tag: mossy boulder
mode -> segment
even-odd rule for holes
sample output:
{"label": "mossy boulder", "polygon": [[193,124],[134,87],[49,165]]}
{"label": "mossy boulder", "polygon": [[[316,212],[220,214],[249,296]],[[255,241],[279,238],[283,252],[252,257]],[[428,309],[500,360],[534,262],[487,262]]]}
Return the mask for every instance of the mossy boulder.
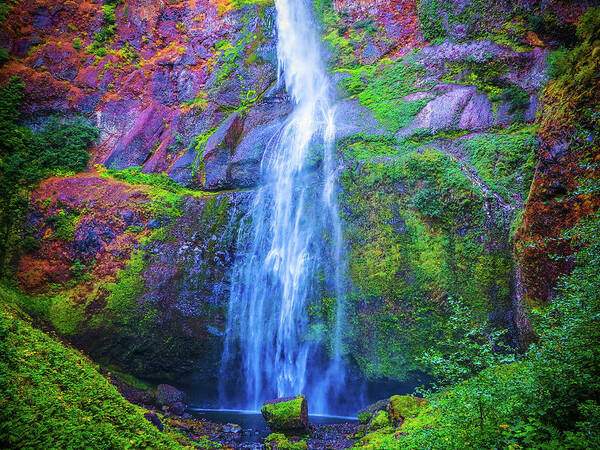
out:
{"label": "mossy boulder", "polygon": [[388,405],[389,401],[388,399],[384,399],[376,402],[362,409],[358,413],[358,417],[359,423],[364,424],[368,424],[377,412],[384,410],[386,410]]}
{"label": "mossy boulder", "polygon": [[306,432],[309,426],[307,400],[303,394],[296,397],[281,398],[265,402],[261,408],[261,412],[266,421],[273,432]]}
{"label": "mossy boulder", "polygon": [[391,424],[388,413],[387,411],[382,410],[375,413],[367,426],[369,431],[375,431],[390,426]]}
{"label": "mossy boulder", "polygon": [[266,449],[271,450],[305,450],[308,448],[307,444],[304,440],[296,441],[290,440],[285,434],[279,433],[272,433],[267,437],[265,441],[265,445]]}
{"label": "mossy boulder", "polygon": [[419,410],[427,404],[427,400],[422,398],[415,397],[408,395],[401,396],[399,395],[395,395],[390,398],[387,408],[387,412],[390,421],[395,427],[409,417],[413,417],[417,415]]}

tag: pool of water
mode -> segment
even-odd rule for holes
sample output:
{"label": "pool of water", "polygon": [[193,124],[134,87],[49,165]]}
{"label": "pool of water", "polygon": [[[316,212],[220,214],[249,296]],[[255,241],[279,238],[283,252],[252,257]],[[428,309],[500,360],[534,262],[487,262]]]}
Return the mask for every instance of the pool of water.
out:
{"label": "pool of water", "polygon": [[[240,425],[243,431],[241,438],[245,441],[257,441],[269,435],[270,431],[266,422],[259,411],[230,410],[222,409],[205,409],[192,407],[188,409],[188,412],[197,418],[207,420],[215,423],[224,424],[230,423]],[[356,423],[357,419],[353,417],[316,415],[309,415],[309,420],[312,425],[327,425],[345,423]]]}

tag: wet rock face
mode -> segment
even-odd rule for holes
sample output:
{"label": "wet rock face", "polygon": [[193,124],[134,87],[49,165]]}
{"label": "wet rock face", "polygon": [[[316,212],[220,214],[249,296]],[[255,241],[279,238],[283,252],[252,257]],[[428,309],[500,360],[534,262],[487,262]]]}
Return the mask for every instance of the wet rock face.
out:
{"label": "wet rock face", "polygon": [[[26,86],[25,112],[44,116],[53,115],[91,114],[102,135],[93,162],[119,169],[144,165],[147,172],[169,171],[175,180],[194,183],[189,167],[197,158],[189,158],[186,150],[193,148],[197,136],[208,133],[236,109],[244,109],[258,100],[276,80],[276,65],[273,23],[274,6],[251,5],[238,10],[229,4],[210,0],[186,1],[181,4],[159,3],[147,4],[134,0],[129,0],[115,7],[115,30],[107,31],[108,23],[100,3],[67,4],[46,0],[43,6],[26,1],[7,19],[11,25],[0,32],[0,41],[15,58],[0,71],[0,83],[15,75],[20,76]],[[105,42],[94,44],[94,37],[99,32],[110,34]],[[255,175],[233,175],[247,185]],[[99,50],[90,50],[93,43]]]}
{"label": "wet rock face", "polygon": [[303,394],[296,397],[289,397],[272,400],[265,402],[261,408],[261,412],[266,421],[273,432],[297,432],[304,433],[308,431],[309,426],[307,401]]}

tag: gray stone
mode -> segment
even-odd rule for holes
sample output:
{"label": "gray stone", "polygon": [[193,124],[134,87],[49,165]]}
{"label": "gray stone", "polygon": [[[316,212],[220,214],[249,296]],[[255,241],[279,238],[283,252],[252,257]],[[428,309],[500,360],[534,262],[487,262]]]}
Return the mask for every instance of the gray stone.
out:
{"label": "gray stone", "polygon": [[487,129],[492,125],[494,117],[493,116],[492,105],[487,96],[483,93],[476,93],[471,99],[463,111],[458,126],[460,129],[477,131]]}
{"label": "gray stone", "polygon": [[446,93],[430,101],[416,117],[410,125],[398,132],[398,137],[404,137],[411,134],[414,130],[421,129],[427,129],[433,133],[444,130],[456,129],[463,110],[476,91],[476,87],[469,87],[461,86],[455,88],[453,87]]}

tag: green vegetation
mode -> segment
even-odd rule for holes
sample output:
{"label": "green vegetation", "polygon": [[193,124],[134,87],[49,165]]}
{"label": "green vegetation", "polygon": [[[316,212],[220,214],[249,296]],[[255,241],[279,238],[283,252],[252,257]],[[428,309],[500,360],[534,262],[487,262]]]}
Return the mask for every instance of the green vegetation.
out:
{"label": "green vegetation", "polygon": [[[40,132],[33,132],[30,128],[18,125],[20,117],[19,112],[23,96],[24,85],[14,76],[0,90],[0,276],[5,276],[5,262],[10,255],[20,250],[19,239],[21,223],[28,208],[29,194],[41,179],[58,172],[77,172],[85,169],[89,159],[88,149],[98,136],[98,130],[91,126],[84,119],[63,120],[51,117]],[[69,230],[62,228],[67,234]]]}
{"label": "green vegetation", "polygon": [[411,122],[431,98],[427,97],[418,100],[410,101],[402,99],[407,95],[421,91],[426,91],[431,87],[418,81],[424,75],[423,69],[411,62],[410,57],[406,59],[392,62],[385,60],[375,66],[362,66],[354,69],[342,70],[349,75],[342,80],[342,86],[349,95],[356,98],[364,106],[372,110],[375,116],[385,128],[394,133]]}
{"label": "green vegetation", "polygon": [[[531,49],[526,42],[527,31],[540,28],[539,23],[536,27],[530,19],[531,14],[530,10],[518,3],[507,3],[492,2],[485,0],[474,0],[459,7],[451,0],[419,0],[417,9],[421,31],[425,39],[434,43],[439,43],[446,39],[461,41],[481,39],[489,39],[498,43],[511,46],[518,50],[526,50]],[[539,18],[543,15],[538,12],[532,16]]]}
{"label": "green vegetation", "polygon": [[305,450],[308,448],[306,443],[304,440],[296,441],[290,440],[285,434],[279,433],[272,433],[267,437],[265,441],[265,445],[268,450]]}
{"label": "green vegetation", "polygon": [[475,351],[486,363],[472,366],[468,373],[457,369],[457,359],[426,356],[431,363],[437,366],[442,378],[452,382],[464,380],[430,396],[431,407],[403,423],[398,435],[393,430],[368,437],[364,443],[373,447],[388,445],[406,448],[597,448],[600,444],[600,377],[600,327],[598,323],[600,315],[600,265],[594,262],[600,252],[600,213],[595,213],[567,232],[566,237],[575,238],[580,249],[575,253],[575,270],[561,280],[558,295],[547,310],[537,313],[535,323],[540,340],[531,347],[520,363],[507,360],[508,353],[491,349],[489,340],[479,338],[461,324],[468,312],[457,310],[451,323],[456,333],[463,337],[456,340],[454,355],[471,364],[470,353]]}
{"label": "green vegetation", "polygon": [[118,1],[107,1],[106,4],[102,6],[103,20],[102,28],[95,34],[93,42],[86,48],[86,52],[93,54],[97,57],[100,58],[108,54],[108,50],[107,46],[114,36],[117,28],[115,12],[116,6],[122,2]]}
{"label": "green vegetation", "polygon": [[464,141],[470,162],[486,185],[502,196],[506,201],[511,202],[514,196],[520,196],[526,198],[533,176],[535,164],[535,150],[537,146],[537,140],[532,133],[526,131],[523,133],[518,131],[507,134],[482,134]]}
{"label": "green vegetation", "polygon": [[349,272],[357,291],[350,294],[348,315],[351,319],[346,332],[352,354],[369,377],[387,377],[402,380],[411,378],[411,372],[424,367],[415,359],[427,349],[436,347],[448,331],[444,325],[451,310],[448,298],[461,298],[480,318],[491,309],[506,307],[510,301],[510,273],[513,267],[508,247],[489,246],[488,242],[504,242],[503,224],[490,224],[485,215],[482,194],[463,173],[458,162],[436,150],[427,149],[421,152],[410,151],[387,161],[368,161],[348,169],[342,176],[344,211],[345,235],[350,243]]}
{"label": "green vegetation", "polygon": [[77,351],[66,346],[56,339],[32,327],[28,318],[18,310],[10,293],[3,288],[0,292],[0,409],[0,443],[8,448],[80,448],[84,447],[103,448],[184,448],[175,432],[161,433],[143,417],[145,410],[128,403],[98,371],[98,367]]}
{"label": "green vegetation", "polygon": [[306,398],[302,395],[300,395],[295,398],[290,400],[277,402],[277,403],[264,404],[261,408],[261,412],[267,422],[272,430],[283,431],[290,431],[296,428],[301,428],[300,418],[302,417],[302,413],[303,405],[306,409]]}

